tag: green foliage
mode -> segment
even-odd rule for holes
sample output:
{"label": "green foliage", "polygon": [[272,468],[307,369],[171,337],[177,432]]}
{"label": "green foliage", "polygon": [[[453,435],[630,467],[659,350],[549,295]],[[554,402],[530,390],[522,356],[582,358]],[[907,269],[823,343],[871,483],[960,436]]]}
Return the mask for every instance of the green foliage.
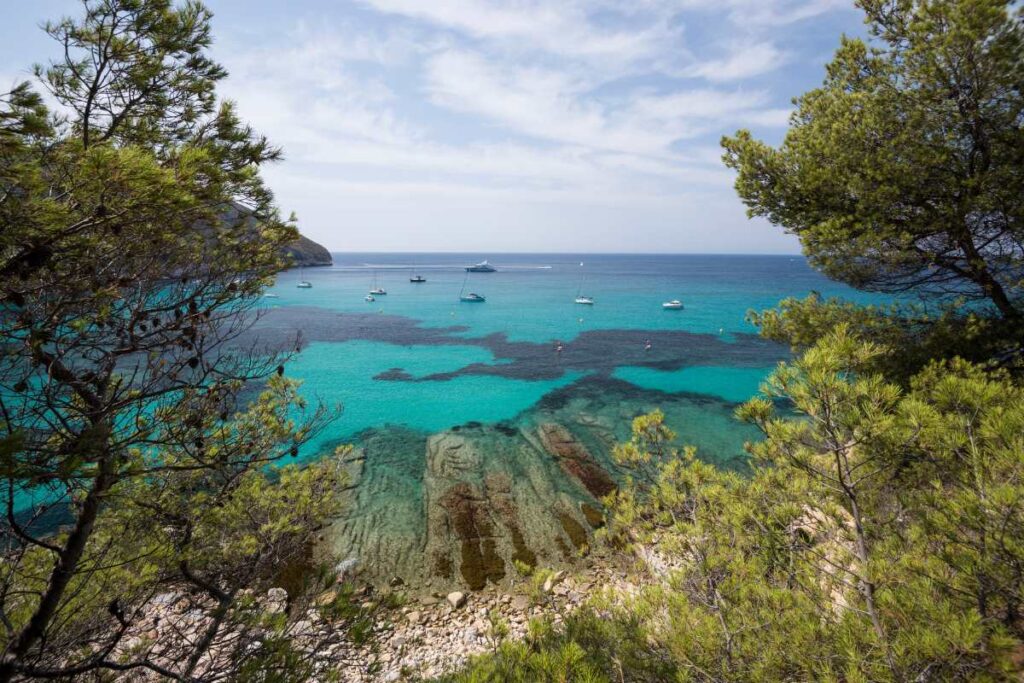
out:
{"label": "green foliage", "polygon": [[[295,226],[281,218],[259,170],[280,153],[238,118],[232,104],[216,98],[216,85],[227,73],[209,57],[210,14],[201,3],[164,0],[82,0],[82,16],[45,24],[62,56],[34,74],[63,114],[50,113],[33,87],[25,83],[0,96],[0,348],[0,465],[8,522],[2,530],[5,554],[0,565],[0,678],[102,676],[105,670],[149,669],[153,674],[190,679],[221,631],[270,628],[259,652],[219,651],[220,676],[235,676],[242,657],[252,655],[243,676],[258,679],[253,660],[266,662],[266,680],[282,680],[271,671],[298,665],[286,641],[287,618],[267,619],[242,594],[249,587],[264,590],[289,567],[295,575],[312,566],[311,549],[318,531],[336,509],[334,492],[341,473],[332,465],[280,467],[322,428],[332,411],[306,405],[281,367],[291,349],[276,352],[251,347],[244,339],[264,288],[282,267],[281,248],[296,239]],[[140,623],[147,600],[171,590],[210,620],[193,639],[179,638],[158,662],[140,647],[126,649],[126,635]],[[301,603],[303,582],[296,579],[290,599]]]}
{"label": "green foliage", "polygon": [[762,336],[788,345],[796,352],[802,352],[843,324],[858,336],[885,345],[887,353],[872,360],[872,369],[903,385],[935,359],[961,358],[983,364],[1005,367],[1020,375],[1022,358],[1015,347],[1015,326],[1011,323],[963,310],[954,304],[931,311],[919,306],[899,305],[862,306],[832,298],[824,300],[815,293],[803,299],[784,299],[776,308],[748,314],[748,320],[758,327]]}
{"label": "green foliage", "polygon": [[999,317],[1019,324],[1024,313],[1021,245],[1024,232],[1024,93],[1019,86],[1024,68],[1024,27],[1019,3],[1003,0],[859,0],[874,40],[843,39],[822,86],[798,98],[790,129],[779,149],[772,148],[743,131],[723,141],[726,164],[738,171],[737,190],[753,215],[762,216],[798,235],[812,263],[831,276],[860,288],[946,297],[952,294],[985,303]]}
{"label": "green foliage", "polygon": [[[780,366],[764,386],[764,395],[745,404],[738,414],[762,429],[765,439],[750,445],[752,468],[749,476],[722,470],[697,458],[693,449],[675,450],[662,432],[636,431],[632,447],[642,454],[641,439],[667,456],[652,487],[623,489],[614,500],[607,533],[653,556],[658,580],[636,597],[597,605],[604,618],[589,622],[585,611],[561,629],[540,628],[525,643],[501,647],[494,655],[476,661],[457,680],[663,680],[728,681],[826,680],[1009,680],[1014,674],[1024,628],[1020,613],[1024,576],[1024,398],[1021,388],[1004,373],[987,371],[962,360],[933,362],[902,388],[874,370],[888,349],[862,341],[841,324],[794,362]],[[652,413],[641,424],[658,425],[659,417]]]}
{"label": "green foliage", "polygon": [[438,679],[447,683],[600,683],[624,680],[635,681],[658,681],[671,680],[675,669],[662,653],[655,650],[646,642],[638,620],[627,611],[600,614],[587,607],[567,616],[562,627],[556,628],[548,620],[537,620],[530,623],[527,640],[520,642],[503,642],[493,654],[474,658],[464,671]]}
{"label": "green foliage", "polygon": [[528,578],[532,576],[535,569],[534,565],[531,565],[518,559],[513,558],[512,563],[517,572],[520,576]]}

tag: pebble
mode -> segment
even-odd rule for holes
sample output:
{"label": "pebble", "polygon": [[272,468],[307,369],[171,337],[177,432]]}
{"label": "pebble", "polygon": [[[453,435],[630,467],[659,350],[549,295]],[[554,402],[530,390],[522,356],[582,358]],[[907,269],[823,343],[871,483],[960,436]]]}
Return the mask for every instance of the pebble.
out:
{"label": "pebble", "polygon": [[[546,594],[559,597],[535,606],[527,595],[511,593],[513,588],[507,585],[478,592],[454,591],[421,598],[398,610],[380,610],[367,643],[355,644],[335,625],[324,621],[318,609],[312,608],[295,617],[291,631],[304,634],[296,643],[303,650],[314,654],[315,679],[332,672],[342,680],[363,683],[429,678],[444,675],[458,669],[469,657],[487,651],[492,645],[490,612],[495,611],[509,626],[511,639],[525,637],[529,617],[547,615],[556,624],[577,605],[585,601],[591,586],[611,587],[624,593],[635,592],[639,586],[618,572],[597,570],[576,578],[567,577],[564,572],[555,572],[541,587]],[[189,594],[181,594],[180,599],[165,593],[151,605],[151,611],[139,629],[126,635],[125,643],[139,644],[141,638],[156,640],[151,655],[159,658],[171,636],[197,634],[208,622],[209,606]],[[267,611],[282,612],[288,608],[289,595],[284,589],[275,587],[259,598]],[[314,601],[322,605],[333,601],[338,594],[328,590]],[[368,590],[360,594],[368,597],[373,593]]]}

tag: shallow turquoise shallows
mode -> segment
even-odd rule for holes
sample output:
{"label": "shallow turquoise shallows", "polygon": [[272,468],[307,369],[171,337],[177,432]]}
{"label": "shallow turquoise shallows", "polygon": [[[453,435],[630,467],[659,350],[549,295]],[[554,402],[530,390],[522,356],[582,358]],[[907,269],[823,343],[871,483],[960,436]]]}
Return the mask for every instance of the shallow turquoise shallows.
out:
{"label": "shallow turquoise shallows", "polygon": [[[302,455],[311,459],[376,427],[401,426],[434,433],[469,422],[495,423],[517,419],[555,396],[571,396],[576,387],[631,385],[640,392],[642,406],[658,405],[658,397],[702,399],[688,404],[685,423],[672,425],[686,441],[715,443],[736,455],[742,452],[742,434],[720,416],[756,392],[760,383],[787,351],[757,339],[745,313],[774,306],[781,298],[818,292],[870,303],[876,299],[828,280],[796,256],[648,255],[334,254],[335,266],[283,272],[266,301],[270,313],[263,325],[301,333],[308,342],[287,371],[304,380],[304,395],[343,406],[343,413]],[[486,258],[498,269],[496,273],[466,273],[464,267]],[[460,303],[460,295],[471,291],[486,297],[485,303]],[[367,303],[364,296],[376,285],[388,292]],[[694,419],[694,406],[708,405],[707,419]],[[663,301],[682,300],[683,310],[664,310]],[[578,294],[594,298],[593,306],[573,303]],[[314,284],[310,290],[295,287],[302,278]],[[426,283],[409,282],[414,273],[426,277]]]}

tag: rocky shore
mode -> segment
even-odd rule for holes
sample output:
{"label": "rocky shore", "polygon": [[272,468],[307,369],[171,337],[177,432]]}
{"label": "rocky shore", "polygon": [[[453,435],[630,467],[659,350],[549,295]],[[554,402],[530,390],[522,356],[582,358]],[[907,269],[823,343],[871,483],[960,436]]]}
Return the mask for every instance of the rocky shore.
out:
{"label": "rocky shore", "polygon": [[[264,615],[263,624],[272,624],[275,617],[287,620],[284,630],[314,673],[314,680],[338,680],[348,683],[425,680],[459,670],[472,656],[492,651],[503,639],[523,639],[531,619],[548,618],[557,626],[566,616],[596,595],[630,595],[657,573],[636,558],[600,553],[572,572],[543,570],[533,577],[517,577],[502,587],[491,585],[480,591],[454,591],[406,599],[400,585],[385,593],[367,586],[345,600],[367,617],[368,629],[354,628],[352,618],[335,618],[330,607],[338,598],[338,588],[328,590],[307,603],[294,603],[283,588],[275,587],[260,595],[250,595],[257,610]],[[125,641],[125,649],[148,648],[154,660],[172,666],[178,646],[198,640],[210,623],[209,612],[187,595],[168,592],[149,601],[141,628]],[[225,629],[196,669],[196,676],[215,668],[230,650],[257,644],[268,638],[273,629],[249,626]],[[129,680],[159,680],[158,675],[133,675]]]}

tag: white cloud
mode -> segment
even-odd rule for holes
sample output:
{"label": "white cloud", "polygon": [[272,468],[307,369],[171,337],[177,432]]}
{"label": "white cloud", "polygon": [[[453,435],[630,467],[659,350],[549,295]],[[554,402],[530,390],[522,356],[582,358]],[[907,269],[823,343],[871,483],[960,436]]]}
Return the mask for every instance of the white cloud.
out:
{"label": "white cloud", "polygon": [[717,13],[727,10],[729,19],[735,24],[746,27],[759,25],[779,27],[816,17],[835,10],[854,10],[853,3],[848,0],[665,0],[660,6],[677,10],[697,9]]}
{"label": "white cloud", "polygon": [[722,82],[746,79],[773,71],[785,63],[788,56],[769,42],[747,44],[735,43],[730,46],[728,57],[700,62],[690,67],[687,71],[688,75],[700,77],[713,82]]}
{"label": "white cloud", "polygon": [[[731,186],[734,176],[722,166],[716,138],[739,127],[776,128],[785,126],[790,111],[757,81],[791,56],[775,46],[783,37],[748,31],[722,42],[702,36],[719,50],[696,59],[682,43],[686,21],[679,19],[680,2],[642,0],[622,7],[608,0],[568,0],[564,2],[456,0],[361,0],[362,8],[341,22],[304,18],[286,33],[288,42],[237,43],[224,60],[232,73],[225,92],[239,101],[243,116],[285,149],[287,162],[267,175],[285,210],[297,210],[305,232],[333,247],[443,249],[481,239],[497,248],[535,249],[551,230],[611,229],[618,224],[656,225],[650,233],[664,240],[680,220],[724,221],[734,233],[748,228]],[[755,11],[766,25],[817,10],[814,0]],[[384,235],[410,236],[409,226],[445,225],[433,243],[430,231],[389,245]],[[373,227],[345,243],[337,230],[339,221]],[[519,221],[538,221],[537,234],[512,227]],[[729,12],[740,12],[746,0],[723,0]],[[593,248],[613,250],[617,232]],[[681,0],[691,7],[705,0]]]}
{"label": "white cloud", "polygon": [[592,11],[608,8],[597,2],[521,0],[517,2],[500,2],[492,0],[364,0],[365,4],[379,11],[402,16],[459,32],[478,39],[493,41],[513,50],[534,49],[559,55],[583,58],[599,58],[609,61],[627,63],[656,57],[672,43],[681,48],[679,27],[670,25],[661,13],[649,14],[639,27],[612,29],[598,25],[591,17]]}
{"label": "white cloud", "polygon": [[512,132],[536,138],[636,154],[664,156],[675,141],[693,137],[730,121],[747,120],[752,112],[765,103],[764,93],[705,89],[679,91],[666,95],[636,94],[621,102],[603,102],[590,95],[591,84],[564,71],[523,68],[489,61],[481,55],[462,51],[447,51],[433,58],[427,65],[427,86],[434,102],[445,107],[486,117]]}

